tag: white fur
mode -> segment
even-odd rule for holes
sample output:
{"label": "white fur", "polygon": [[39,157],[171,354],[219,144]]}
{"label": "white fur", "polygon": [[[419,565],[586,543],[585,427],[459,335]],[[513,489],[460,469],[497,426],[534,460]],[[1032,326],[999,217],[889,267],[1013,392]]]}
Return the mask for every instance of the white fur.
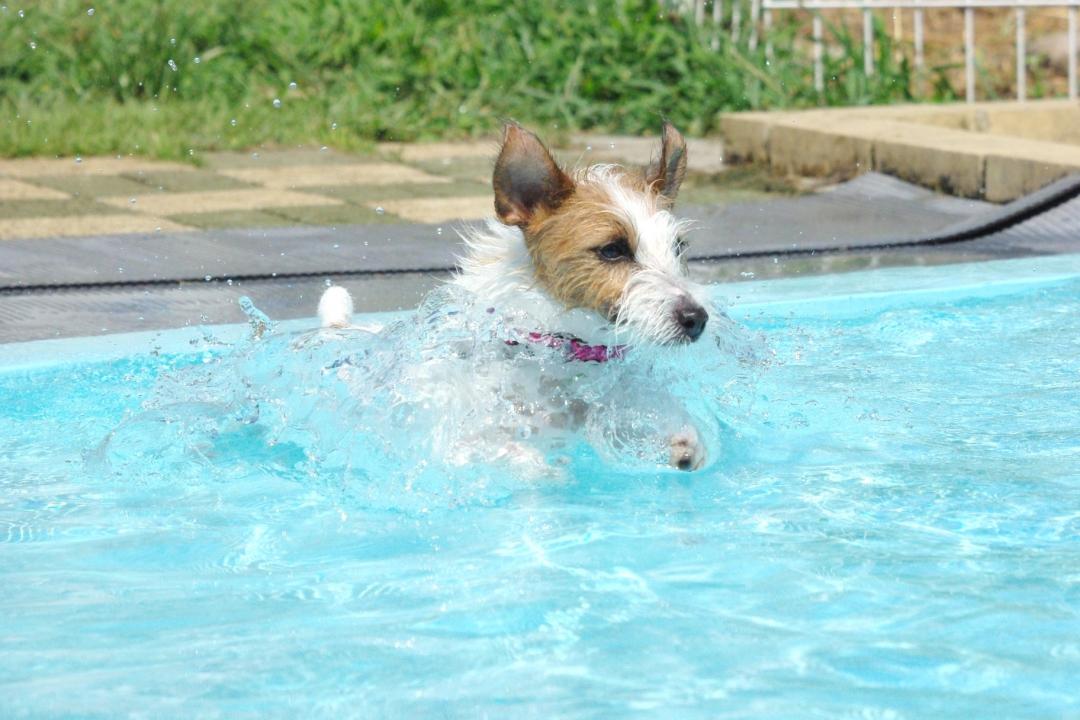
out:
{"label": "white fur", "polygon": [[352,325],[352,317],[354,308],[351,296],[345,288],[340,286],[330,286],[321,296],[318,306],[318,315],[323,328],[346,328]]}

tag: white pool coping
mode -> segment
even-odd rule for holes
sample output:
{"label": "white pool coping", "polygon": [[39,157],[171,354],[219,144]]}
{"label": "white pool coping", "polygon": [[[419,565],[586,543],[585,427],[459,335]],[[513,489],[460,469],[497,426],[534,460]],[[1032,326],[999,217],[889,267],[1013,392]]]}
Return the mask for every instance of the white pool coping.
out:
{"label": "white pool coping", "polygon": [[[726,302],[729,315],[737,321],[754,322],[813,318],[828,320],[867,316],[890,309],[972,298],[990,297],[1024,292],[1035,286],[1056,284],[1080,278],[1080,253],[921,267],[908,266],[815,276],[718,284],[713,286],[717,297]],[[208,335],[225,344],[237,343],[249,333],[249,325],[241,323],[14,343],[0,345],[0,373],[43,369],[65,365],[104,362],[156,352],[167,354],[194,353]],[[317,326],[315,317],[279,322],[277,330],[289,332]],[[407,315],[408,311],[363,314],[364,319],[384,322]]]}

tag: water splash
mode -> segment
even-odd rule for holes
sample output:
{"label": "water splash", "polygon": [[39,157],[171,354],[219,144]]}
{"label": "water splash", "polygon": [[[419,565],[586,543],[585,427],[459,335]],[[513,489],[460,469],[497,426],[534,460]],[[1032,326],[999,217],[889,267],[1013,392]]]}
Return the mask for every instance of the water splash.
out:
{"label": "water splash", "polygon": [[575,475],[575,466],[599,462],[623,468],[667,468],[672,434],[687,426],[695,427],[706,445],[709,465],[725,464],[761,364],[759,344],[734,323],[716,321],[700,342],[681,348],[633,348],[628,358],[605,363],[571,362],[551,347],[511,342],[525,328],[539,327],[533,317],[495,313],[456,285],[433,291],[416,312],[383,327],[315,330],[279,334],[272,320],[244,296],[239,301],[252,329],[246,341],[222,351],[208,338],[201,362],[162,377],[142,410],[107,437],[96,458],[107,472],[146,472],[149,464],[160,477],[176,477],[185,459],[200,467],[221,462],[277,462],[286,456],[306,477],[371,503],[398,508],[495,501],[542,477],[563,481]]}
{"label": "water splash", "polygon": [[268,332],[272,332],[274,328],[274,324],[268,316],[256,307],[248,296],[241,296],[238,300],[241,309],[247,318],[251,329],[251,338],[255,340],[261,339]]}

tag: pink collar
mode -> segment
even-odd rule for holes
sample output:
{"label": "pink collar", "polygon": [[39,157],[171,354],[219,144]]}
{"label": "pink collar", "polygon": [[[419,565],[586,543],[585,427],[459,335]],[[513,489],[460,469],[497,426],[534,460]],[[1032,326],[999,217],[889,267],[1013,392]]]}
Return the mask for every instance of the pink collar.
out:
{"label": "pink collar", "polygon": [[[549,348],[562,351],[567,362],[574,361],[604,363],[610,360],[623,359],[629,348],[625,345],[590,345],[578,338],[569,335],[534,332],[529,332],[521,335],[526,342],[542,345]],[[510,346],[516,346],[521,344],[520,340],[509,339],[504,342]]]}

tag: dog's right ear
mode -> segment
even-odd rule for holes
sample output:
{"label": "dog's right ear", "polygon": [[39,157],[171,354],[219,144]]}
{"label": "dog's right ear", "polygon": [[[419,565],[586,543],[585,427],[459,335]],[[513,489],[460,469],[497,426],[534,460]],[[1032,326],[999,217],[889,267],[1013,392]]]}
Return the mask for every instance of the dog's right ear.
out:
{"label": "dog's right ear", "polygon": [[549,152],[536,136],[515,123],[506,123],[500,152],[494,168],[493,183],[495,195],[495,207],[498,218],[506,225],[526,226],[535,216],[537,212],[554,210],[573,192],[574,183],[559,167]]}

